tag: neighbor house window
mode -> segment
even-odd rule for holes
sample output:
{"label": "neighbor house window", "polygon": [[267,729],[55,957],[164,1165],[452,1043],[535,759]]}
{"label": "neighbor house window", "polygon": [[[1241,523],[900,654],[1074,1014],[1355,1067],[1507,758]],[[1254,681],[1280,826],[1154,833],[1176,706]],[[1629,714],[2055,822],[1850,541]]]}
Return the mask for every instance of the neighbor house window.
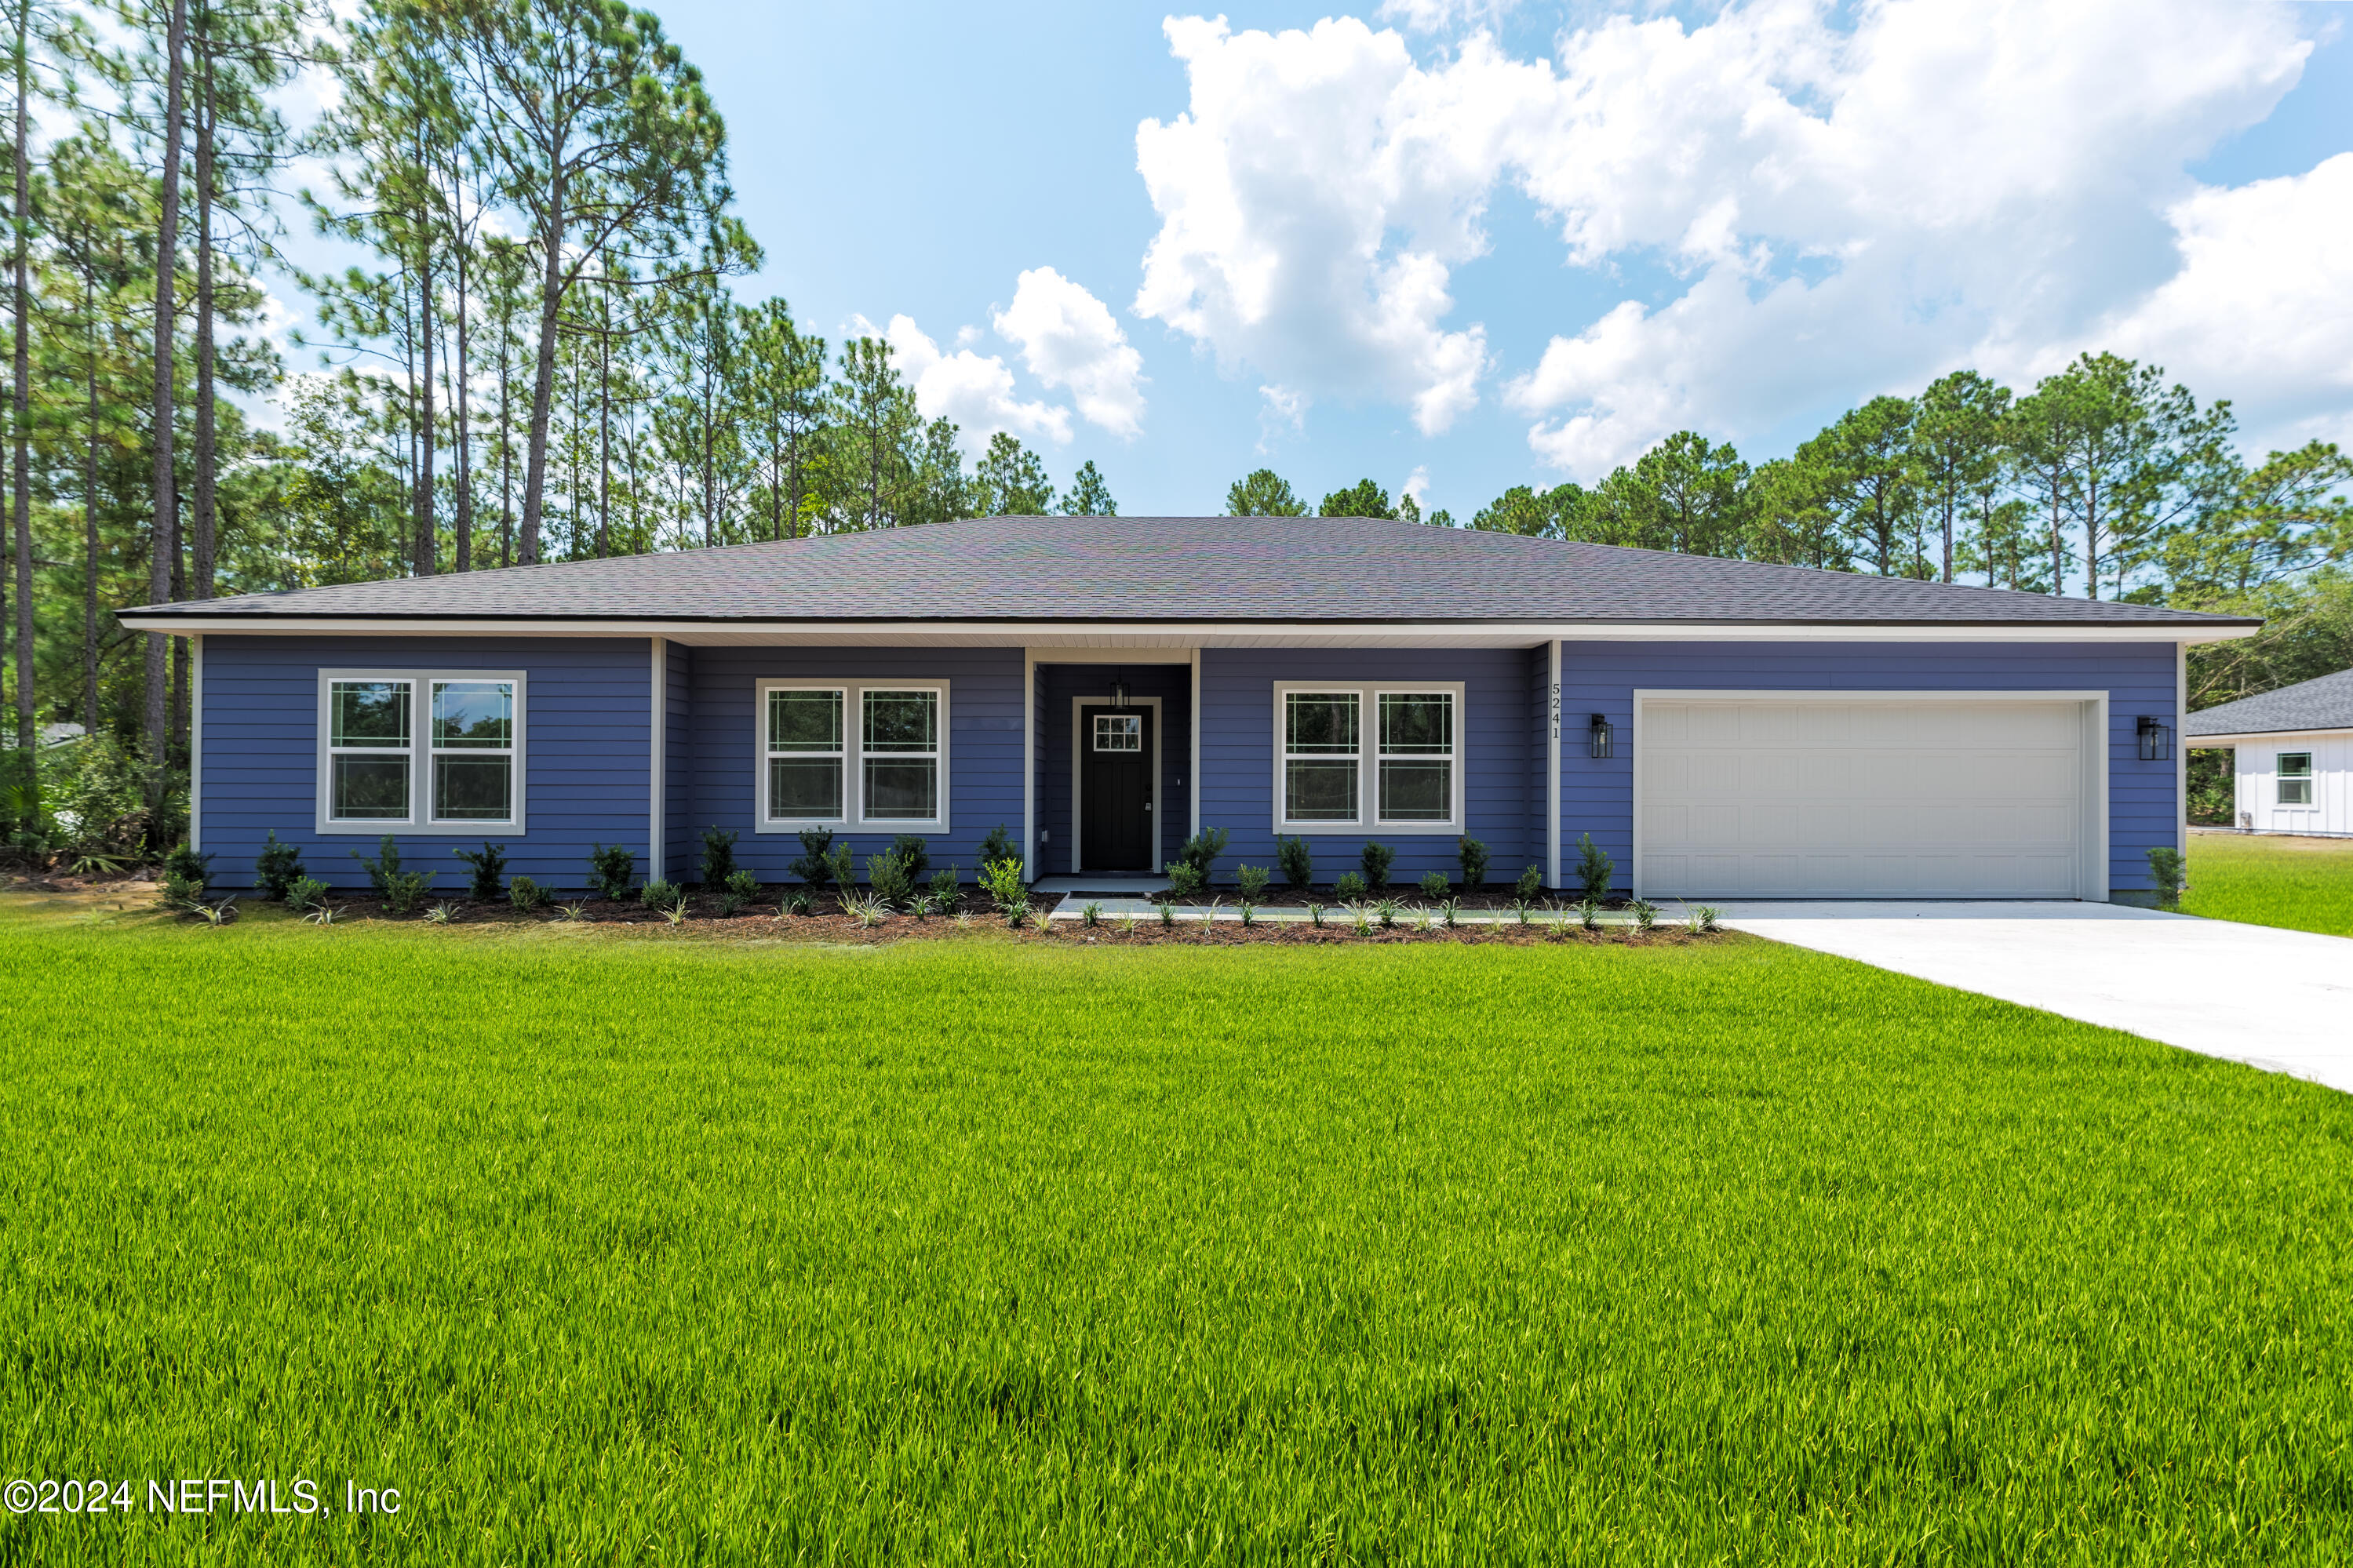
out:
{"label": "neighbor house window", "polygon": [[2311,752],[2276,754],[2277,804],[2282,806],[2310,806],[2313,803],[2313,773]]}
{"label": "neighbor house window", "polygon": [[1429,686],[1286,687],[1277,688],[1278,797],[1277,826],[1302,830],[1392,827],[1407,831],[1459,831],[1461,685],[1437,682]]}
{"label": "neighbor house window", "polygon": [[406,679],[332,679],[328,689],[329,750],[326,815],[332,821],[370,823],[405,822],[409,818],[414,757],[412,736],[413,684]]}
{"label": "neighbor house window", "polygon": [[760,681],[760,828],[781,832],[804,824],[945,826],[945,685],[839,682]]}
{"label": "neighbor house window", "polygon": [[490,826],[520,830],[522,816],[522,676],[503,671],[322,671],[320,801],[316,826],[322,832],[463,833]]}

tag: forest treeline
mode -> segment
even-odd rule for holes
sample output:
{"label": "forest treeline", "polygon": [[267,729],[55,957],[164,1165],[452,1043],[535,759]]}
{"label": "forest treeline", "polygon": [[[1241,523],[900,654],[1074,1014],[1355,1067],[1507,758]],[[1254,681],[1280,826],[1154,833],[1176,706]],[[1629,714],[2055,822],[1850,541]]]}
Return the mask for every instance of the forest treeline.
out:
{"label": "forest treeline", "polygon": [[[725,123],[699,73],[649,13],[590,0],[119,0],[104,12],[57,0],[10,0],[8,568],[0,577],[0,678],[20,759],[48,723],[86,725],[142,778],[146,836],[169,837],[189,730],[185,649],[114,624],[118,606],[391,576],[917,524],[1002,512],[1116,513],[1107,481],[1090,460],[1057,486],[1039,455],[1002,432],[971,460],[954,424],[923,416],[886,342],[810,333],[782,300],[737,297],[763,254],[733,206]],[[1510,488],[1462,527],[2255,613],[2273,618],[2265,637],[2200,656],[2200,693],[2209,700],[2353,665],[2347,458],[2320,443],[2245,463],[2227,402],[2202,405],[2153,367],[2093,354],[2022,395],[1962,372],[1913,397],[1874,397],[1784,458],[1751,467],[1728,446],[1683,431],[1593,487]],[[1368,480],[1324,497],[1319,511],[1456,523]],[[292,277],[314,321],[291,335],[301,368],[274,348],[264,271]],[[1225,510],[1246,515],[1306,511],[1285,481],[1262,468],[1233,485]],[[359,261],[304,271],[285,256],[286,226],[303,226]],[[302,72],[327,85],[328,111],[298,131],[279,107]],[[21,771],[0,806],[0,832],[37,813]],[[269,428],[246,412],[266,401],[281,417]]]}

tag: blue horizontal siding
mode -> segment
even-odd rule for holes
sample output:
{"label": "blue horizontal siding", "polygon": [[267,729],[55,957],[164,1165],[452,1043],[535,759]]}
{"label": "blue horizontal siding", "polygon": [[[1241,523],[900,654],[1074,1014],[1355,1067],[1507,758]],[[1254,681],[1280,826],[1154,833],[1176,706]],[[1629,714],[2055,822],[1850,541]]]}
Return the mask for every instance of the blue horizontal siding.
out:
{"label": "blue horizontal siding", "polygon": [[1156,865],[1174,859],[1185,840],[1190,814],[1190,665],[1149,664],[1120,666],[1042,663],[1036,667],[1039,689],[1040,777],[1039,792],[1039,828],[1048,837],[1040,847],[1041,875],[1069,873],[1078,848],[1071,795],[1072,704],[1075,698],[1102,696],[1116,673],[1125,678],[1135,699],[1160,698],[1161,733],[1155,737],[1156,787],[1153,797],[1159,843]]}
{"label": "blue horizontal siding", "polygon": [[[345,889],[367,885],[352,852],[376,853],[373,837],[315,833],[318,679],[322,668],[520,669],[524,673],[524,831],[486,834],[505,847],[510,870],[559,889],[584,886],[591,845],[620,843],[649,864],[650,646],[644,638],[281,637],[211,633],[205,637],[202,832],[220,887],[252,887],[254,860],[269,832],[302,849],[308,873]],[[462,892],[470,874],[454,851],[479,847],[471,837],[396,833],[405,867],[436,872],[436,891]]]}
{"label": "blue horizontal siding", "polygon": [[[1531,721],[1528,654],[1525,648],[1469,649],[1205,649],[1202,656],[1199,774],[1203,826],[1226,827],[1231,837],[1219,876],[1229,879],[1236,863],[1272,865],[1275,850],[1273,686],[1296,681],[1461,681],[1465,689],[1461,721],[1466,830],[1489,847],[1492,878],[1508,879],[1542,852],[1542,801],[1532,795],[1531,747],[1542,757],[1542,732]],[[1457,836],[1386,829],[1310,835],[1319,882],[1356,868],[1368,837],[1396,848],[1391,880],[1409,885],[1430,869],[1459,876]]]}
{"label": "blue horizontal siding", "polygon": [[[1616,860],[1622,885],[1632,867],[1632,693],[1639,689],[1792,690],[2105,690],[2109,695],[2109,874],[2112,891],[2149,889],[2147,848],[2175,842],[2179,810],[2175,763],[2140,762],[2135,726],[2138,715],[2174,713],[2176,656],[2172,643],[2081,644],[1825,643],[1567,642],[1563,646],[1562,830],[1565,863],[1578,835],[1588,832]],[[1609,760],[1592,760],[1585,743],[1586,727],[1593,712],[1606,714],[1620,740]]]}
{"label": "blue horizontal siding", "polygon": [[[684,764],[691,772],[690,838],[712,825],[737,830],[736,860],[769,883],[789,880],[786,867],[801,853],[797,835],[755,833],[755,683],[763,679],[944,679],[949,687],[949,829],[927,837],[934,868],[955,864],[965,881],[975,876],[978,847],[993,827],[1003,826],[1018,845],[1023,824],[1021,714],[1024,655],[1020,648],[723,647],[695,649],[690,687],[691,742]],[[890,833],[845,835],[860,862],[890,844]]]}

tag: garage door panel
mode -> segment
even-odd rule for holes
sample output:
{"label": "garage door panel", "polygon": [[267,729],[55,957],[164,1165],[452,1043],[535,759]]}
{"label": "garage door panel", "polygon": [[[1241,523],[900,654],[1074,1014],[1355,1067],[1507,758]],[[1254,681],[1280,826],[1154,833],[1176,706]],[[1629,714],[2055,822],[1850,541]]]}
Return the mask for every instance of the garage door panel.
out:
{"label": "garage door panel", "polygon": [[1645,700],[1639,727],[1643,891],[1652,896],[2076,897],[2085,791],[2080,703],[2071,700]]}

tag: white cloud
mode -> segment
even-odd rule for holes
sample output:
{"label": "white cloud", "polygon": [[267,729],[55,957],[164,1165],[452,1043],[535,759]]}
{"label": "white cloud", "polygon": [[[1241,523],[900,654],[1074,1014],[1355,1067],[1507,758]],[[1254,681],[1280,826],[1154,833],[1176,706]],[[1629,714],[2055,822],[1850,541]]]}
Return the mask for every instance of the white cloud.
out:
{"label": "white cloud", "polygon": [[1430,481],[1426,465],[1418,465],[1399,487],[1399,495],[1411,496],[1418,505],[1426,504]]}
{"label": "white cloud", "polygon": [[895,366],[913,390],[919,411],[926,420],[944,416],[960,426],[960,439],[968,450],[980,450],[992,434],[1001,430],[1032,441],[1044,438],[1064,446],[1072,438],[1070,411],[1040,401],[1022,401],[1016,394],[1013,374],[999,356],[982,356],[966,348],[946,353],[907,315],[895,314],[879,332],[860,316],[851,325],[857,334],[881,336],[891,345]]}
{"label": "white cloud", "polygon": [[[1590,282],[1640,268],[1647,285],[1585,323],[1556,330],[1534,367],[1506,383],[1506,402],[1532,418],[1531,445],[1555,465],[1589,476],[1684,424],[1736,438],[1813,405],[1910,387],[1962,363],[2015,377],[2107,342],[2215,374],[2196,389],[2252,403],[2276,365],[2298,366],[2308,401],[2342,409],[2343,173],[2200,192],[2183,170],[2225,135],[2263,120],[2298,77],[2310,48],[2289,5],[2195,0],[1991,1],[1885,0],[1852,8],[1814,0],[1726,4],[1700,23],[1616,16],[1567,34],[1554,60],[1511,58],[1482,31],[1422,65],[1398,35],[1344,19],[1271,36],[1188,17],[1165,25],[1192,86],[1187,113],[1138,128],[1138,164],[1161,219],[1134,308],[1286,387],[1403,402],[1428,434],[1475,405],[1490,359],[1487,328],[1450,322],[1453,271],[1484,254],[1486,205],[1507,180],[1532,199]],[[1472,7],[1441,0],[1394,0],[1387,12],[1417,26],[1460,25]]]}
{"label": "white cloud", "polygon": [[1145,403],[1140,388],[1142,360],[1103,303],[1084,288],[1047,266],[1021,272],[1012,306],[992,317],[997,332],[1020,350],[1025,367],[1045,385],[1070,389],[1081,416],[1119,437],[1132,437],[1140,433]]}

